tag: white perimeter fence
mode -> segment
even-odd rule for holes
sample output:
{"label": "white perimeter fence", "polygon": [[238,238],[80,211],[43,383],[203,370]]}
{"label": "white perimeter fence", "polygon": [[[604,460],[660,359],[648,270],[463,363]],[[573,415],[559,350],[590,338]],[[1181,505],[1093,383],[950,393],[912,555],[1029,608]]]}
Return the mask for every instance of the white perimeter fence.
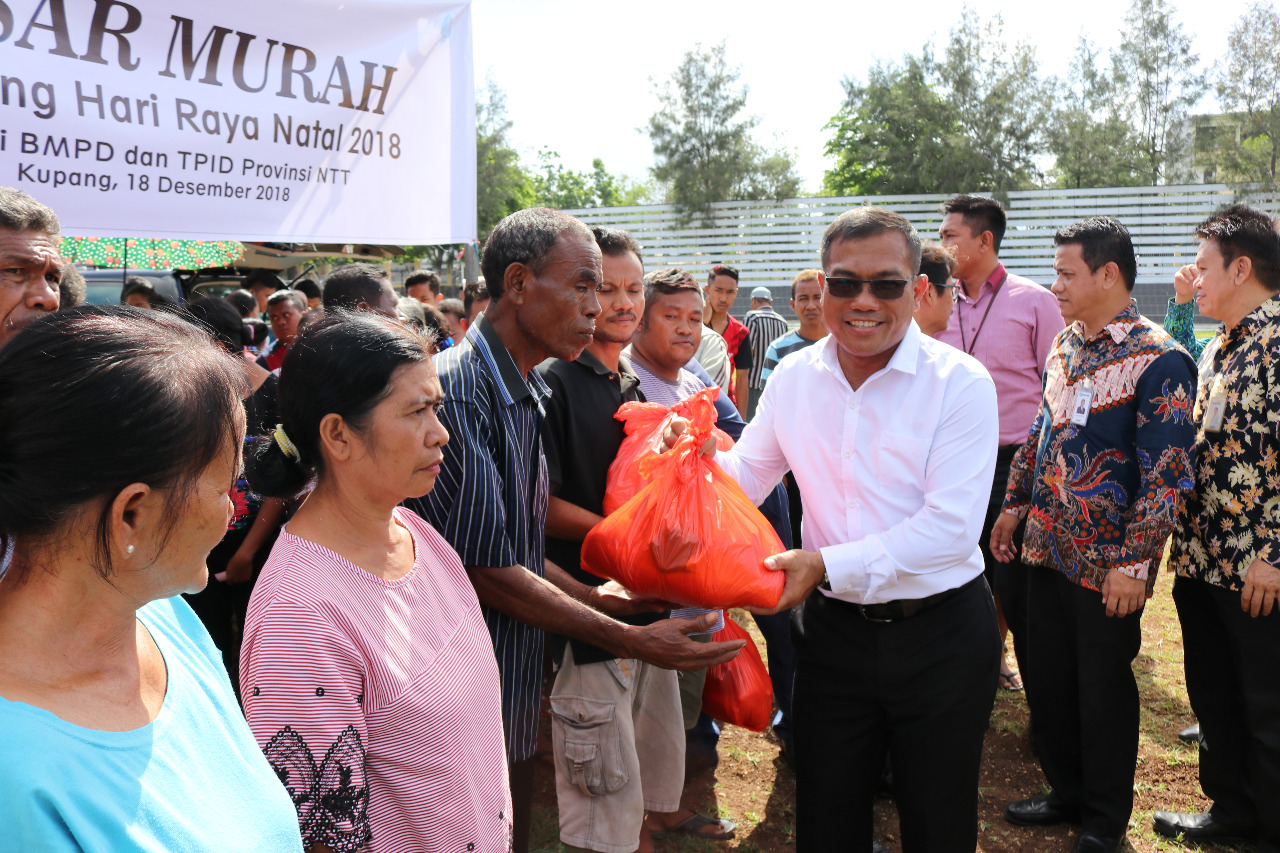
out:
{"label": "white perimeter fence", "polygon": [[[590,225],[607,225],[629,230],[642,245],[646,271],[668,266],[685,267],[702,281],[713,263],[724,262],[741,270],[740,293],[733,312],[739,316],[749,309],[749,290],[758,285],[768,286],[773,291],[775,308],[792,322],[795,318],[788,305],[790,280],[802,269],[819,267],[819,245],[826,226],[841,212],[863,204],[883,205],[907,217],[925,238],[936,238],[941,219],[940,205],[949,195],[886,196],[801,198],[778,202],[721,202],[713,205],[714,224],[708,227],[697,221],[681,226],[674,206],[662,205],[585,209],[568,211]],[[1125,223],[1133,236],[1138,257],[1138,274],[1134,293],[1141,311],[1156,321],[1163,320],[1176,269],[1194,260],[1197,249],[1195,226],[1220,207],[1240,200],[1274,213],[1280,209],[1280,195],[1239,195],[1227,185],[1207,184],[1183,186],[1019,191],[1008,194],[1008,226],[999,255],[1010,270],[1048,286],[1053,280],[1053,234],[1057,228],[1091,215],[1110,215]]]}

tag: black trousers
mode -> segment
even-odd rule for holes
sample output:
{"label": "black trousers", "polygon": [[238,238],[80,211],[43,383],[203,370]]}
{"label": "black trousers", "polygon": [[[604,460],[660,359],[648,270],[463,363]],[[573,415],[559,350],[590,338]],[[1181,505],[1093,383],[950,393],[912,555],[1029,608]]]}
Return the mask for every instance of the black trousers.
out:
{"label": "black trousers", "polygon": [[1200,779],[1205,795],[1213,800],[1212,813],[1222,820],[1247,830],[1258,826],[1259,853],[1280,853],[1280,611],[1254,619],[1240,608],[1241,593],[1179,576],[1174,581],[1173,596],[1183,631],[1185,672],[1190,703],[1200,724],[1202,736],[1199,755]]}
{"label": "black trousers", "polygon": [[797,780],[797,853],[865,853],[872,844],[873,797],[882,777],[886,755],[891,757],[904,852],[971,853],[976,848],[978,779],[983,740],[993,702],[999,665],[999,641],[993,598],[983,577],[978,577],[932,609],[902,621],[879,623],[866,620],[854,606],[815,592],[798,611],[792,623],[797,662],[794,697]]}
{"label": "black trousers", "polygon": [[[979,545],[984,561],[987,581],[1000,596],[1002,610],[1012,636],[1015,655],[1020,673],[1026,670],[1027,594],[1026,567],[1018,556],[1008,563],[997,562],[990,552],[991,529],[1001,514],[1012,459],[1022,445],[1007,445],[999,448],[986,517],[979,540]],[[1020,555],[1025,523],[1020,523],[1012,539]]]}
{"label": "black trousers", "polygon": [[1141,647],[1141,611],[1122,618],[1107,617],[1101,594],[1073,583],[1055,569],[1038,566],[1028,566],[1029,618],[1027,699],[1037,725],[1039,757],[1047,779],[1057,797],[1069,807],[1079,808],[1084,829],[1105,837],[1123,837],[1133,807],[1133,784],[1139,740],[1139,697],[1132,664]]}

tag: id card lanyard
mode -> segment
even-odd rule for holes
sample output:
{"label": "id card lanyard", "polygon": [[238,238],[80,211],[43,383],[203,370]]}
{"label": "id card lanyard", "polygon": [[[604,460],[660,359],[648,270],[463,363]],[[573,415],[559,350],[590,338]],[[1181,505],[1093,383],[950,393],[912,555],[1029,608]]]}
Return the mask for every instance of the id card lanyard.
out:
{"label": "id card lanyard", "polygon": [[960,320],[960,301],[956,299],[956,313],[962,341],[962,350],[967,354],[972,355],[982,330],[999,293],[1008,277],[1007,268],[1000,280],[994,286],[991,299],[984,313],[977,329],[972,343],[967,343],[963,324]]}
{"label": "id card lanyard", "polygon": [[1094,396],[1094,387],[1091,376],[1085,376],[1077,386],[1070,421],[1074,425],[1083,427],[1087,424]]}

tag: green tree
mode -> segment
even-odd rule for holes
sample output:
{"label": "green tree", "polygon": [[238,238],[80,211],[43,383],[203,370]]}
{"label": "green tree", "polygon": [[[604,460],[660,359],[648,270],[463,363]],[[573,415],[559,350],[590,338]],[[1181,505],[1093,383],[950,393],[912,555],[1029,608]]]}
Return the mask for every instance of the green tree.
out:
{"label": "green tree", "polygon": [[651,172],[656,181],[667,188],[670,201],[675,204],[686,222],[698,216],[705,222],[711,219],[710,204],[726,200],[773,197],[775,193],[798,187],[793,160],[785,148],[768,152],[751,139],[759,119],[743,114],[747,98],[747,87],[738,85],[739,69],[728,65],[723,42],[704,52],[699,44],[688,52],[668,83],[657,87],[659,110],[648,120],[648,131],[657,161]]}
{"label": "green tree", "polygon": [[623,206],[650,203],[651,188],[624,175],[614,175],[608,171],[601,158],[594,158],[590,172],[579,172],[565,168],[558,153],[545,146],[539,154],[539,170],[532,175],[534,204],[561,209]]}
{"label": "green tree", "polygon": [[1055,185],[1064,188],[1131,186],[1145,184],[1144,176],[1137,168],[1139,161],[1138,142],[1132,130],[1117,108],[1116,83],[1106,66],[1100,65],[1097,49],[1082,35],[1072,60],[1068,78],[1058,86],[1059,97],[1045,131],[1048,149],[1055,161],[1049,175]]}
{"label": "green tree", "polygon": [[825,126],[832,133],[823,150],[836,164],[824,174],[823,191],[835,195],[896,194],[955,192],[976,187],[984,174],[984,163],[962,132],[957,108],[939,93],[934,85],[937,75],[933,60],[926,51],[918,57],[909,56],[902,66],[878,63],[872,67],[865,86],[850,78],[843,83],[847,95],[840,111]]}
{"label": "green tree", "polygon": [[1182,179],[1191,141],[1182,128],[1190,110],[1206,90],[1206,76],[1197,69],[1198,57],[1191,49],[1191,39],[1174,19],[1164,0],[1133,0],[1125,19],[1125,35],[1113,58],[1113,69],[1122,99],[1134,121],[1140,157],[1137,169],[1151,186]]}
{"label": "green tree", "polygon": [[1270,3],[1255,2],[1237,22],[1230,33],[1227,56],[1216,68],[1216,89],[1222,108],[1239,121],[1238,133],[1219,133],[1217,158],[1221,176],[1229,180],[1275,187],[1280,156],[1280,15]]}
{"label": "green tree", "polygon": [[479,240],[483,243],[494,226],[507,215],[534,204],[534,181],[521,165],[519,155],[509,142],[508,134],[512,124],[507,116],[505,92],[491,79],[487,79],[485,87],[477,96],[477,211]]}

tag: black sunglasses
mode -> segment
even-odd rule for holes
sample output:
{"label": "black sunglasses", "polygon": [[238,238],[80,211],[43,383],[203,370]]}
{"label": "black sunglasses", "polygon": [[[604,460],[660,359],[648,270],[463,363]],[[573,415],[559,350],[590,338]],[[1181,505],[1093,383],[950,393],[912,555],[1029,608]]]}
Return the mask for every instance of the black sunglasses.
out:
{"label": "black sunglasses", "polygon": [[825,279],[828,293],[838,299],[855,299],[862,293],[864,286],[869,287],[872,296],[878,300],[889,301],[896,300],[902,297],[910,280],[898,279],[882,279],[868,280],[827,276]]}

